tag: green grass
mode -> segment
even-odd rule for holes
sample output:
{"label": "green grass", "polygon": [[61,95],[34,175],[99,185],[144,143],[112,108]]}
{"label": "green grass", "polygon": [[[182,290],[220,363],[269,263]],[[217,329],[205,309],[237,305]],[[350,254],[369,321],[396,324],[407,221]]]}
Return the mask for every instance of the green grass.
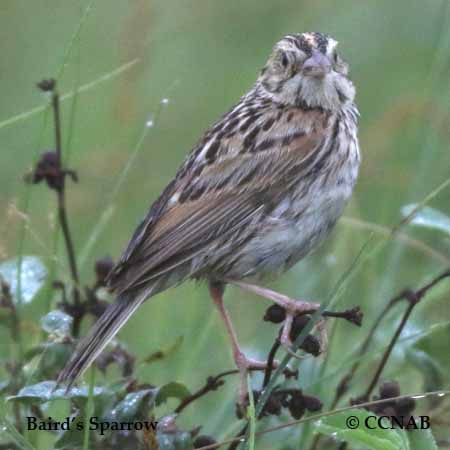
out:
{"label": "green grass", "polygon": [[[327,358],[302,364],[299,385],[326,399],[331,398],[340,372],[388,298],[406,286],[415,286],[443,268],[450,257],[450,247],[446,236],[405,225],[396,236],[381,235],[401,220],[400,207],[408,203],[429,204],[450,216],[448,168],[450,164],[448,123],[450,20],[449,2],[352,2],[345,0],[337,5],[328,0],[315,4],[310,2],[245,0],[238,5],[202,0],[188,7],[185,3],[81,1],[72,5],[38,0],[31,5],[22,1],[12,2],[0,18],[5,58],[9,58],[4,77],[0,115],[0,180],[0,207],[6,212],[12,202],[27,218],[27,222],[6,213],[0,219],[0,257],[34,254],[46,257],[52,278],[66,279],[64,253],[53,218],[54,198],[43,186],[23,186],[21,177],[43,149],[51,148],[53,136],[47,101],[33,86],[43,77],[58,77],[63,100],[64,159],[80,173],[80,183],[69,187],[70,220],[84,284],[93,281],[92,265],[96,258],[109,254],[118,257],[134,228],[206,126],[233,104],[252,82],[275,40],[287,32],[319,29],[337,36],[343,53],[350,63],[361,112],[360,136],[363,158],[360,178],[345,221],[319,251],[273,284],[275,288],[292,296],[325,301],[372,231],[378,231],[380,239],[348,282],[341,300],[343,307],[360,303],[366,315],[361,331],[340,323],[334,328]],[[170,378],[196,389],[207,376],[233,366],[226,338],[204,287],[188,285],[164,293],[145,305],[121,335],[140,358],[166,346],[180,335],[185,338],[179,350],[168,359],[141,369],[142,380],[159,384]],[[264,357],[276,333],[275,328],[260,321],[267,303],[232,288],[226,295],[241,340],[248,352]],[[178,419],[185,428],[201,423],[206,431],[220,439],[229,437],[236,424],[233,415],[236,381],[231,377],[224,388],[211,394]],[[450,320],[444,289],[412,317],[411,325],[419,335],[440,321]],[[307,446],[312,434],[305,428],[296,428],[287,434],[275,433],[256,439],[256,449],[277,448],[281,435],[289,445]],[[377,354],[386,344],[400,315],[391,313],[372,353],[365,356],[355,390],[364,385],[364,375],[373,369]],[[410,392],[420,392],[423,378],[411,367],[399,374],[402,358],[397,354],[386,370],[385,379],[395,375]],[[30,323],[48,310],[55,301],[49,284],[33,306],[23,308],[22,315]],[[27,332],[17,345],[22,355],[37,337]],[[0,344],[0,358],[7,358],[11,346]],[[28,41],[11,38],[20,27]],[[145,126],[153,110],[155,125],[150,129]],[[167,97],[171,100],[161,115],[161,99]],[[34,236],[46,245],[45,252]],[[6,337],[0,327],[0,340]]]}

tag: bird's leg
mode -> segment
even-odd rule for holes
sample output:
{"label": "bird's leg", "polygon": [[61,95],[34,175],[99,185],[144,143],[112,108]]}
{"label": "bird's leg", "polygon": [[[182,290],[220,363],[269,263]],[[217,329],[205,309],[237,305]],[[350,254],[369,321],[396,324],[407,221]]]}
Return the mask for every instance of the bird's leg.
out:
{"label": "bird's leg", "polygon": [[299,314],[311,314],[317,311],[320,306],[318,303],[307,302],[302,300],[293,299],[282,294],[269,289],[241,281],[227,280],[228,283],[233,284],[245,290],[255,293],[255,294],[268,299],[285,309],[286,314],[280,339],[282,345],[286,347],[288,351],[292,354],[290,348],[292,343],[290,337],[290,333],[295,316]]}
{"label": "bird's leg", "polygon": [[238,339],[228,312],[223,303],[224,284],[210,282],[209,288],[211,296],[215,304],[226,327],[227,332],[230,338],[231,342],[234,360],[239,372],[240,377],[239,400],[241,406],[245,404],[248,392],[247,385],[247,374],[250,369],[264,369],[267,367],[267,363],[247,358],[242,351],[239,345]]}

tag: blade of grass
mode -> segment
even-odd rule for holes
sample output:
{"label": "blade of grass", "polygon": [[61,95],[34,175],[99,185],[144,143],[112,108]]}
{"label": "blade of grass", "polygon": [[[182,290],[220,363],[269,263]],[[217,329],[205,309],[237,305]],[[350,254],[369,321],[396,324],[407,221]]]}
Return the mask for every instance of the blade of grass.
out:
{"label": "blade of grass", "polygon": [[247,378],[247,387],[249,395],[249,405],[247,409],[247,418],[249,422],[249,427],[247,444],[246,446],[247,450],[255,450],[255,443],[256,421],[256,415],[254,399],[253,392],[253,388],[252,388],[250,375],[248,373]]}
{"label": "blade of grass", "polygon": [[392,236],[392,230],[388,227],[376,223],[370,222],[353,217],[345,216],[340,219],[338,226],[341,224],[355,229],[371,231],[388,239],[392,238],[401,242],[405,245],[418,251],[446,265],[450,264],[450,258],[444,254],[426,244],[426,243],[420,240],[413,238],[402,232],[399,232]]}
{"label": "blade of grass", "polygon": [[90,430],[88,425],[87,427],[87,423],[91,418],[94,411],[94,399],[93,395],[95,382],[95,368],[92,367],[90,370],[89,383],[89,387],[88,396],[85,413],[84,422],[85,422],[83,440],[83,450],[89,450],[89,444]]}
{"label": "blade of grass", "polygon": [[81,15],[80,19],[78,22],[76,29],[75,29],[63,55],[62,62],[56,75],[56,79],[60,79],[62,76],[71,54],[74,47],[76,43],[79,43],[80,33],[90,14],[95,0],[91,0],[86,7]]}
{"label": "blade of grass", "polygon": [[[66,166],[69,166],[69,162],[72,148],[72,142],[75,119],[77,108],[78,103],[79,89],[81,81],[81,37],[78,33],[78,37],[76,41],[76,46],[77,50],[75,62],[75,81],[73,90],[74,94],[69,114],[69,122],[66,141],[64,147],[65,149],[64,162]],[[92,7],[92,1],[90,5]],[[86,16],[86,9],[85,14]]]}
{"label": "blade of grass", "polygon": [[[419,127],[421,135],[418,135],[418,141],[422,142],[422,151],[414,166],[414,176],[411,181],[408,195],[404,198],[404,203],[415,203],[423,188],[423,180],[431,179],[435,176],[433,172],[433,163],[439,158],[437,140],[438,132],[444,125],[448,118],[436,105],[440,103],[430,101],[434,99],[440,99],[450,87],[447,68],[450,60],[449,52],[450,42],[450,4],[447,0],[443,0],[440,4],[440,12],[437,17],[440,23],[436,23],[437,39],[433,60],[428,78],[423,87],[423,94],[430,102],[431,107],[424,110],[424,115],[421,119],[422,123],[434,124],[433,126]],[[391,275],[384,277],[376,293],[387,293],[393,291],[394,287],[404,250],[403,246],[393,245],[386,261],[386,273]],[[406,224],[410,218],[405,218],[404,223]],[[393,230],[398,231],[400,226]]]}
{"label": "blade of grass", "polygon": [[34,446],[23,437],[12,423],[8,420],[7,415],[5,409],[5,405],[2,400],[0,403],[0,426],[2,430],[14,444],[21,450],[37,450]]}
{"label": "blade of grass", "polygon": [[[95,241],[112,218],[115,207],[114,203],[118,195],[142,149],[145,139],[149,132],[155,125],[158,122],[163,109],[168,103],[167,99],[163,97],[158,106],[156,111],[146,124],[127,161],[118,178],[116,183],[113,188],[111,194],[106,202],[106,211],[110,210],[112,214],[102,215],[99,222],[94,227],[94,232],[91,234],[83,248],[83,263],[85,263],[95,243]],[[169,87],[166,92],[166,96],[178,83],[178,80],[175,80]]]}
{"label": "blade of grass", "polygon": [[111,219],[114,213],[115,209],[115,205],[110,205],[103,211],[98,222],[96,224],[92,230],[87,240],[79,254],[78,260],[78,264],[81,272],[90,254],[91,253],[98,238],[104,230]]}
{"label": "blade of grass", "polygon": [[[91,81],[80,86],[77,92],[70,91],[60,96],[60,100],[65,101],[72,98],[77,93],[84,93],[94,88],[103,83],[116,78],[129,70],[141,61],[137,58],[136,58],[106,73]],[[48,109],[48,103],[34,108],[30,110],[4,120],[0,122],[0,129],[13,125],[14,125],[44,112]]]}

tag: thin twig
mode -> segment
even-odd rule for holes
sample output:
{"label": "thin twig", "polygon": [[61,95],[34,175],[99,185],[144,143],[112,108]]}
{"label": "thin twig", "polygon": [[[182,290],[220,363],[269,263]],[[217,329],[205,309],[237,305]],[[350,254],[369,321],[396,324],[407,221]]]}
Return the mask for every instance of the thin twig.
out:
{"label": "thin twig", "polygon": [[[352,366],[349,372],[342,378],[337,387],[335,396],[331,405],[331,409],[335,408],[342,396],[347,392],[350,381],[353,379],[355,374],[359,368],[362,361],[359,357]],[[358,352],[358,356],[360,357],[366,352],[370,345],[375,335],[376,331],[382,320],[386,315],[389,311],[396,303],[391,300],[383,309],[373,324],[366,337]],[[313,450],[314,446],[310,449]]]}
{"label": "thin twig", "polygon": [[[374,376],[366,392],[359,400],[367,400],[377,383],[391,353],[393,348],[399,337],[414,307],[424,296],[428,291],[443,279],[450,276],[450,269],[445,271],[421,288],[414,292],[410,290],[404,290],[390,300],[383,309],[373,324],[366,338],[358,351],[358,355],[361,356],[367,351],[374,337],[377,330],[383,319],[393,306],[403,299],[419,299],[411,301],[391,341],[382,358]],[[341,380],[338,384],[335,396],[331,404],[330,409],[334,409],[342,397],[347,391],[351,382],[360,366],[362,359],[358,358],[349,371]],[[309,450],[316,450],[318,444],[320,440],[320,433],[314,437]]]}
{"label": "thin twig", "polygon": [[279,338],[277,337],[269,352],[267,360],[267,365],[264,374],[263,385],[263,389],[267,386],[270,380],[273,370],[273,364],[274,366],[276,352],[277,352],[281,345]]}
{"label": "thin twig", "polygon": [[[227,371],[222,372],[215,376],[208,377],[205,384],[195,392],[189,396],[184,399],[177,407],[174,411],[174,413],[178,414],[184,410],[187,406],[196,400],[210,392],[216,390],[226,382],[223,379],[223,378],[230,375],[238,374],[240,370],[236,369],[232,369]],[[259,368],[255,367],[253,368],[249,368],[250,371],[260,371],[264,369]]]}
{"label": "thin twig", "polygon": [[60,187],[57,191],[58,197],[58,215],[66,246],[66,249],[69,262],[70,270],[74,286],[74,302],[77,306],[80,302],[80,295],[78,287],[79,283],[79,278],[75,255],[74,247],[68,223],[65,198],[65,176],[62,167],[62,152],[61,123],[60,116],[59,95],[55,87],[52,92],[52,105],[54,118],[55,140],[55,150],[58,156],[61,173],[61,182]]}
{"label": "thin twig", "polygon": [[409,301],[408,307],[403,316],[401,321],[394,334],[385,352],[369,385],[365,393],[361,398],[368,399],[369,398],[377,384],[381,375],[392,352],[392,350],[397,341],[411,314],[416,304],[418,303],[419,299],[415,296],[413,292],[408,292],[410,293],[406,294]]}
{"label": "thin twig", "polygon": [[430,282],[416,291],[406,290],[402,292],[392,299],[391,304],[402,299],[405,299],[409,301],[408,307],[404,314],[402,319],[383,356],[370,384],[362,398],[365,399],[369,399],[370,395],[377,384],[384,368],[400,335],[408,320],[414,308],[423,298],[431,288],[432,288],[445,278],[450,277],[450,268],[436,277]]}

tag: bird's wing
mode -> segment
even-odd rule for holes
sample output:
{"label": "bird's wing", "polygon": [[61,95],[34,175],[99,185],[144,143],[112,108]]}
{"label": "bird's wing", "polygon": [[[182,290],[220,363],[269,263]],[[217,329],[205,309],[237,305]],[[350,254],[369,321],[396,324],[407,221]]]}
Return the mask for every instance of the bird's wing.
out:
{"label": "bird's wing", "polygon": [[[298,110],[292,114],[302,115],[283,123],[286,119],[267,114],[263,122],[258,118],[244,129],[242,119],[231,130],[228,122],[227,134],[223,135],[219,130],[207,135],[181,168],[174,180],[165,190],[136,231],[122,258],[110,276],[110,286],[119,293],[139,287],[161,275],[166,274],[204,250],[219,237],[223,239],[240,227],[256,222],[271,207],[276,203],[277,192],[283,192],[291,179],[300,179],[317,160],[326,135],[323,112],[314,113]],[[276,125],[276,131],[270,128]]]}

